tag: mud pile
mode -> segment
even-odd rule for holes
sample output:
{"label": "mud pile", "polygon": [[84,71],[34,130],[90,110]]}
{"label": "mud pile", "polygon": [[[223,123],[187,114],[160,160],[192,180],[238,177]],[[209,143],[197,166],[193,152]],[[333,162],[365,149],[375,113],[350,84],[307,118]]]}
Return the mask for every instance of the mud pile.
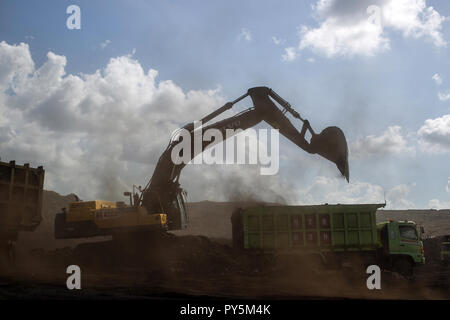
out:
{"label": "mud pile", "polygon": [[[91,299],[148,297],[183,296],[197,296],[247,298],[290,299],[343,298],[392,299],[450,299],[449,267],[440,264],[436,255],[438,251],[437,240],[431,239],[424,241],[428,250],[427,257],[430,262],[418,270],[414,280],[406,279],[397,274],[386,271],[382,271],[382,290],[368,290],[366,286],[367,275],[363,263],[355,268],[328,269],[312,257],[302,256],[278,258],[255,251],[240,251],[201,236],[182,236],[166,235],[161,238],[143,236],[136,238],[126,238],[55,249],[33,249],[26,260],[18,260],[13,274],[0,274],[0,297],[38,298],[87,298]],[[73,264],[81,267],[83,291],[69,295],[66,288],[66,267]],[[1,285],[6,276],[11,279],[7,285]]]}
{"label": "mud pile", "polygon": [[382,291],[369,291],[366,286],[367,275],[363,264],[356,268],[328,269],[320,263],[319,257],[301,256],[276,257],[256,251],[247,251],[235,249],[202,236],[178,236],[167,234],[152,237],[145,235],[120,238],[108,241],[80,244],[74,248],[69,247],[52,250],[35,250],[31,251],[32,260],[27,260],[27,266],[33,266],[31,270],[23,271],[27,274],[33,273],[33,281],[46,281],[53,284],[58,282],[62,288],[65,284],[65,270],[68,265],[75,264],[82,269],[84,287],[98,290],[103,295],[124,291],[142,296],[158,296],[167,292],[186,295],[198,295],[255,298],[384,298],[390,299],[401,298],[419,298],[446,299],[450,298],[449,268],[441,265],[438,259],[438,239],[426,239],[427,259],[432,262],[419,269],[414,280],[409,280],[397,274],[387,271],[382,272]]}
{"label": "mud pile", "polygon": [[177,236],[170,234],[163,234],[150,236],[142,234],[143,235],[125,236],[117,239],[101,242],[80,244],[74,248],[69,247],[53,250],[32,250],[31,254],[35,260],[44,266],[66,266],[74,263],[87,270],[96,271],[104,270],[110,272],[119,272],[129,269],[139,269],[148,272],[157,272],[164,276],[170,276],[170,274],[189,275],[224,275],[228,273],[239,274],[247,274],[258,273],[262,266],[270,267],[270,258],[257,252],[244,252],[219,243],[202,236]]}

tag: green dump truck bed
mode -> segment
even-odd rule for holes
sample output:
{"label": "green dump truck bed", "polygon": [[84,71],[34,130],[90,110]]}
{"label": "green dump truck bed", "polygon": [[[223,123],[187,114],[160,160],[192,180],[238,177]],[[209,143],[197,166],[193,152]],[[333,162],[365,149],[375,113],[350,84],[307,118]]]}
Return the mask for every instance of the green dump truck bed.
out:
{"label": "green dump truck bed", "polygon": [[301,251],[342,251],[375,250],[381,245],[378,236],[376,221],[376,210],[385,204],[373,204],[341,205],[336,205],[288,206],[260,206],[237,210],[232,216],[233,236],[234,246],[250,249]]}
{"label": "green dump truck bed", "polygon": [[13,161],[9,162],[0,162],[0,238],[15,240],[19,231],[33,231],[40,223],[42,219],[41,213],[42,207],[44,172],[43,167],[33,168],[28,165],[30,164],[18,165]]}

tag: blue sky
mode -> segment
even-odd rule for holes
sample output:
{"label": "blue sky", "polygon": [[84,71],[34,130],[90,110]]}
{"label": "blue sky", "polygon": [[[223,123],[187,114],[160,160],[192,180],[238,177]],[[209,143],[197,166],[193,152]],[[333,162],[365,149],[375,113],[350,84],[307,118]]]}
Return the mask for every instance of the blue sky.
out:
{"label": "blue sky", "polygon": [[[179,114],[180,119],[173,121],[171,113],[165,114],[169,133],[174,124],[188,122],[241,95],[250,87],[264,85],[271,87],[290,103],[318,131],[332,124],[343,128],[351,148],[351,187],[335,180],[337,176],[332,166],[308,160],[307,156],[283,139],[279,150],[292,158],[281,161],[278,187],[295,191],[294,202],[344,202],[377,200],[381,191],[390,194],[391,207],[450,207],[450,119],[450,99],[446,98],[450,88],[450,61],[449,57],[450,26],[450,4],[444,1],[404,0],[396,2],[406,4],[394,6],[392,0],[360,1],[244,1],[38,1],[34,2],[3,0],[0,5],[0,40],[5,42],[5,56],[9,47],[26,43],[34,64],[33,73],[48,61],[48,51],[66,58],[62,79],[72,75],[82,78],[99,70],[103,77],[112,58],[124,57],[137,62],[146,74],[149,69],[157,70],[156,83],[170,79],[181,92],[218,90],[214,101]],[[48,159],[41,155],[40,161],[48,166],[47,187],[62,192],[83,192],[82,183],[71,179],[59,182],[57,170],[71,169],[92,151],[84,147],[83,133],[95,134],[82,125],[72,135],[59,133],[58,128],[41,123],[28,115],[37,113],[43,119],[46,106],[56,98],[42,97],[42,104],[27,106],[20,117],[14,114],[12,105],[0,105],[8,122],[7,130],[15,129],[17,142],[7,141],[0,147],[1,159],[23,158],[23,162],[29,162],[34,154],[20,145],[20,127],[27,123],[36,123],[34,130],[44,130],[47,138],[56,135],[49,152],[54,154]],[[149,179],[153,163],[146,165],[130,156],[120,158],[115,169],[127,171],[120,178],[120,183],[129,186],[136,178],[140,184],[145,184],[142,172],[148,170]],[[366,7],[373,3],[382,9],[384,21],[380,29],[372,29],[365,24]],[[81,30],[66,29],[66,8],[74,3],[81,8]],[[184,185],[193,190],[197,187],[192,181],[197,169],[189,169]],[[166,142],[147,148],[153,160]],[[203,197],[220,200],[216,195],[193,192],[193,198],[201,201]],[[69,140],[81,150],[75,156],[72,150],[63,151]],[[213,176],[223,174],[215,167],[205,181],[214,181]],[[237,111],[249,106],[248,101],[235,107]],[[110,158],[98,159],[98,167]],[[130,144],[140,149],[138,139]],[[124,141],[121,152],[127,148],[129,142]],[[413,13],[406,12],[405,8],[413,8]],[[100,139],[96,145],[106,145]],[[135,101],[130,93],[126,98]]]}

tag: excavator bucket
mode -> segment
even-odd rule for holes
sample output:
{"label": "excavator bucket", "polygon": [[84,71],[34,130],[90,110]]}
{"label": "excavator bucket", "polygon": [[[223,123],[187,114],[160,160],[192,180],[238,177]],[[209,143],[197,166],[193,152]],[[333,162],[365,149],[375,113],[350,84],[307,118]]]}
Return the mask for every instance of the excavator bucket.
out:
{"label": "excavator bucket", "polygon": [[320,134],[314,134],[312,137],[310,142],[311,148],[314,152],[335,163],[337,167],[343,176],[349,181],[348,147],[346,139],[344,134],[340,128],[333,126],[325,128]]}

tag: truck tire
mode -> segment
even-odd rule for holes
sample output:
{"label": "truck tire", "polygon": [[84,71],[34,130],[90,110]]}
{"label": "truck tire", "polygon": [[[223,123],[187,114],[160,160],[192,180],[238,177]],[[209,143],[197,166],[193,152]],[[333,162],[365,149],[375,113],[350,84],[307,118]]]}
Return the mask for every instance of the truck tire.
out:
{"label": "truck tire", "polygon": [[414,268],[413,264],[409,259],[404,257],[400,257],[395,260],[394,265],[394,271],[395,271],[404,276],[408,278],[412,278],[414,274]]}

